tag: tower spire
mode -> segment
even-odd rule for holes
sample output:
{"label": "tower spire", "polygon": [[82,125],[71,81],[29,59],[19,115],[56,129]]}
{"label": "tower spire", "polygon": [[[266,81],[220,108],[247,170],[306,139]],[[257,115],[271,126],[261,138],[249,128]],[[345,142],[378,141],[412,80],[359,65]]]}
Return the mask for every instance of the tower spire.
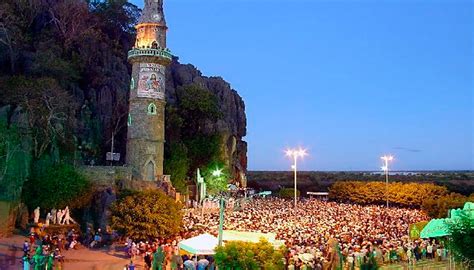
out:
{"label": "tower spire", "polygon": [[142,14],[136,27],[137,33],[135,45],[128,53],[128,59],[132,65],[132,69],[129,99],[129,118],[127,136],[127,164],[133,168],[133,179],[155,181],[163,177],[163,165],[165,130],[165,114],[166,96],[165,92],[166,68],[172,61],[172,56],[166,45],[166,25],[163,13],[163,0],[144,0],[145,4]]}
{"label": "tower spire", "polygon": [[138,24],[145,24],[149,23],[156,24],[164,26],[166,26],[166,22],[164,17],[163,6],[163,0],[145,0],[145,5],[141,15],[138,21]]}

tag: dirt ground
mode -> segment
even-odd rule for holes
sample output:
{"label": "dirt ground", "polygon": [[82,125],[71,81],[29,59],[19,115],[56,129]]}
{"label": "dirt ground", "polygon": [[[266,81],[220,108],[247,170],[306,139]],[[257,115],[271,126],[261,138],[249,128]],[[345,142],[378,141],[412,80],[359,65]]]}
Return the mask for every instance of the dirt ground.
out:
{"label": "dirt ground", "polygon": [[[62,268],[64,270],[123,270],[125,265],[130,262],[123,252],[119,251],[115,251],[115,248],[111,247],[98,250],[91,250],[82,247],[77,250],[64,251],[63,254],[65,257],[65,262]],[[0,238],[0,270],[15,270],[22,269],[21,257],[23,254],[22,249],[22,245],[25,239],[23,236],[16,235],[8,238]],[[134,262],[137,266],[137,269],[143,270],[143,262],[140,257]],[[12,244],[16,248],[12,249]]]}
{"label": "dirt ground", "polygon": [[[125,265],[130,261],[122,251],[115,251],[115,247],[104,248],[100,250],[92,250],[82,247],[77,250],[64,251],[65,261],[62,270],[123,270]],[[22,245],[25,239],[23,236],[16,235],[9,238],[0,238],[0,270],[14,270],[23,269],[21,263],[22,249]],[[425,261],[419,263],[415,266],[408,267],[407,265],[403,264],[390,265],[381,267],[382,270],[400,270],[405,269],[410,270],[414,269],[425,270],[449,270],[448,262],[441,262]],[[144,270],[143,261],[140,257],[135,262],[137,270]],[[12,244],[16,249],[14,250],[11,248]],[[458,267],[454,269],[462,269]]]}

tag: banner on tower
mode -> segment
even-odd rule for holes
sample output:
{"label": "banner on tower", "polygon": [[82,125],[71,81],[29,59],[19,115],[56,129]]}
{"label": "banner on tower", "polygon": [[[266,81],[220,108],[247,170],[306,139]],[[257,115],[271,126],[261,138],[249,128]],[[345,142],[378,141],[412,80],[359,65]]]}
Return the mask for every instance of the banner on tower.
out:
{"label": "banner on tower", "polygon": [[137,90],[137,96],[139,97],[159,99],[165,99],[165,68],[161,65],[153,63],[140,63],[139,70],[139,80]]}

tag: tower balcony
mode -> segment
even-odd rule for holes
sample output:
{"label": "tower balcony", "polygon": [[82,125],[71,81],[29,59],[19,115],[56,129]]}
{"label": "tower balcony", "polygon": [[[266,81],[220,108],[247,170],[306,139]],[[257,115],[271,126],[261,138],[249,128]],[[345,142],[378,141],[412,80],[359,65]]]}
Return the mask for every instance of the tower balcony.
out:
{"label": "tower balcony", "polygon": [[133,58],[140,57],[153,57],[161,58],[161,60],[165,60],[162,62],[171,62],[172,58],[172,56],[171,51],[167,48],[164,49],[160,48],[132,48],[132,49],[128,51],[128,60],[133,62]]}

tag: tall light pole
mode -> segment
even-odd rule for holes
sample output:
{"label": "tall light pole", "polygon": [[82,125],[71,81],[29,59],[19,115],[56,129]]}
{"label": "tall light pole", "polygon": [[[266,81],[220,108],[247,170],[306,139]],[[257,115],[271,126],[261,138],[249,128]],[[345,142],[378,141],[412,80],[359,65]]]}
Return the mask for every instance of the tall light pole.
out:
{"label": "tall light pole", "polygon": [[391,161],[394,159],[393,156],[389,155],[390,156],[385,155],[380,158],[384,161],[384,166],[383,164],[382,169],[385,173],[386,181],[386,204],[387,208],[389,207],[389,203],[388,194],[389,194],[388,190],[389,165],[389,161]]}
{"label": "tall light pole", "polygon": [[[219,202],[219,222],[218,241],[218,246],[221,247],[222,245],[223,232],[224,214],[224,200],[223,196],[221,196]],[[222,169],[217,169],[212,172],[212,176],[217,177],[219,178],[222,174]]]}
{"label": "tall light pole", "polygon": [[294,171],[294,206],[296,209],[297,205],[297,161],[298,157],[301,157],[302,158],[307,155],[307,154],[306,150],[300,148],[298,149],[290,149],[286,150],[286,155],[289,157],[293,158],[293,163],[292,167]]}

